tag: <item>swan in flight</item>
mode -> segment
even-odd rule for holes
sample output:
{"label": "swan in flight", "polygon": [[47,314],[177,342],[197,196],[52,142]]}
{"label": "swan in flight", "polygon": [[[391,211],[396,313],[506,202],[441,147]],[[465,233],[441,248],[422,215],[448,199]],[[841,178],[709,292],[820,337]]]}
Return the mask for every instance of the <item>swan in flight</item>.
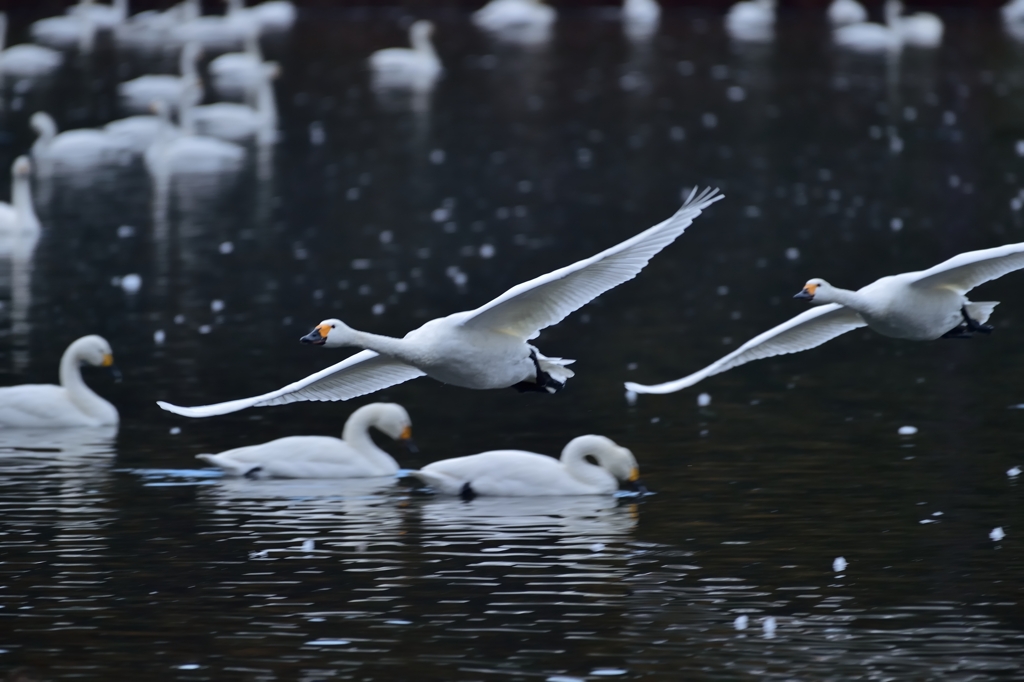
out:
{"label": "swan in flight", "polygon": [[359,478],[395,475],[399,470],[399,465],[390,455],[375,444],[368,431],[372,426],[394,439],[404,442],[411,447],[411,421],[404,407],[391,403],[374,403],[358,408],[346,421],[341,439],[324,436],[294,436],[281,438],[262,444],[237,448],[217,454],[198,454],[198,458],[221,468],[231,475],[255,478]]}
{"label": "swan in flight", "polygon": [[26,156],[19,156],[12,165],[12,179],[11,204],[0,202],[0,236],[4,237],[15,234],[38,233],[40,229],[40,222],[34,210],[31,191],[31,163]]}
{"label": "swan in flight", "polygon": [[[458,495],[467,500],[479,496],[529,497],[536,496],[611,494],[618,490],[620,482],[642,491],[637,463],[631,451],[602,436],[585,434],[570,441],[563,450],[560,459],[526,451],[512,450],[493,451],[438,461],[408,473],[443,494]],[[596,464],[586,458],[592,456]]]}
{"label": "swan in flight", "polygon": [[635,277],[654,255],[674,241],[703,210],[723,196],[709,188],[698,195],[695,189],[674,216],[625,241],[594,256],[516,286],[480,308],[432,320],[400,339],[356,331],[337,319],[323,321],[302,341],[329,347],[354,346],[366,349],[339,363],[269,394],[188,409],[159,401],[161,408],[188,417],[206,417],[234,412],[248,407],[277,405],[306,400],[323,401],[348,400],[426,375],[449,384],[476,389],[516,388],[522,391],[557,392],[574,373],[566,367],[571,361],[543,356],[529,341],[599,295]]}
{"label": "swan in flight", "polygon": [[117,425],[119,421],[118,412],[114,406],[91,390],[83,381],[80,366],[86,364],[111,368],[119,376],[113,365],[112,351],[107,341],[100,336],[89,335],[75,341],[65,350],[60,363],[60,386],[27,384],[0,388],[0,427],[15,427],[38,428]]}
{"label": "swan in flight", "polygon": [[841,26],[866,22],[868,17],[867,11],[861,3],[856,0],[833,0],[827,10],[827,16],[830,23],[834,26]]}
{"label": "swan in flight", "polygon": [[63,57],[60,52],[46,47],[30,44],[20,44],[4,49],[8,24],[7,12],[0,12],[0,73],[17,77],[29,78],[43,76],[57,70],[63,62]]}
{"label": "swan in flight", "polygon": [[369,58],[374,88],[389,88],[419,90],[430,90],[442,71],[442,65],[431,41],[434,26],[431,21],[420,20],[413,23],[409,29],[409,38],[412,48],[389,48],[376,51]]}
{"label": "swan in flight", "polygon": [[689,387],[707,378],[755,360],[812,349],[844,333],[866,326],[883,335],[895,338],[924,341],[942,338],[966,338],[977,332],[990,333],[992,328],[986,324],[997,302],[969,302],[966,294],[979,285],[1024,267],[1024,243],[1017,243],[958,255],[927,270],[884,277],[856,291],[840,289],[821,279],[811,279],[795,297],[821,304],[752,339],[733,352],[694,374],[674,381],[656,385],[644,385],[626,382],[627,390],[639,393],[666,394]]}

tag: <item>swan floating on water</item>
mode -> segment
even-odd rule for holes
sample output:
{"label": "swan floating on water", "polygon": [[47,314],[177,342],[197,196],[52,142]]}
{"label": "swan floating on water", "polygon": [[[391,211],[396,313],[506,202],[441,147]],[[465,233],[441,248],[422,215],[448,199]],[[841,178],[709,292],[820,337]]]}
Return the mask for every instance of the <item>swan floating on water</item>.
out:
{"label": "swan floating on water", "polygon": [[355,346],[367,349],[293,384],[264,395],[188,409],[159,401],[161,408],[188,417],[203,417],[224,414],[255,406],[268,406],[305,400],[326,401],[348,400],[426,375],[446,383],[475,390],[514,387],[519,390],[554,393],[574,374],[566,366],[572,361],[546,357],[527,341],[606,291],[634,278],[653,256],[670,244],[709,206],[723,197],[716,190],[708,189],[697,195],[696,188],[674,216],[627,240],[596,255],[514,287],[480,308],[432,320],[400,339],[356,331],[337,319],[323,321],[302,341],[328,347]]}
{"label": "swan floating on water", "polygon": [[260,144],[271,143],[276,139],[278,116],[272,80],[278,77],[281,68],[273,61],[261,64],[262,79],[256,90],[256,106],[230,102],[219,102],[207,105],[191,107],[185,115],[191,118],[196,131],[200,134],[234,142],[255,138]]}
{"label": "swan floating on water", "polygon": [[976,333],[989,333],[992,328],[986,324],[997,302],[970,302],[965,295],[977,286],[1024,267],[1024,242],[958,255],[927,270],[884,277],[856,291],[840,289],[820,279],[811,279],[795,297],[821,304],[750,340],[735,351],[696,373],[674,381],[656,385],[643,385],[627,381],[626,389],[638,393],[671,393],[693,385],[704,379],[755,360],[812,349],[844,333],[866,326],[883,335],[895,338],[922,341],[944,338],[964,338]]}
{"label": "swan floating on water", "polygon": [[389,48],[376,51],[368,59],[375,88],[389,88],[419,90],[430,90],[443,70],[439,58],[431,41],[431,36],[434,30],[434,23],[424,20],[413,22],[409,29],[409,38],[412,48]]}
{"label": "swan floating on water", "polygon": [[[526,451],[510,450],[493,451],[438,461],[408,473],[441,493],[471,499],[477,496],[500,496],[607,495],[618,491],[620,483],[627,483],[636,489],[643,490],[637,463],[631,451],[602,436],[585,434],[570,441],[563,450],[560,459]],[[593,457],[597,463],[591,463],[586,457]]]}
{"label": "swan floating on water", "polygon": [[626,35],[630,40],[641,41],[648,40],[656,31],[661,17],[661,7],[657,0],[623,0],[622,7],[622,19]]}
{"label": "swan floating on water", "polygon": [[730,7],[725,19],[725,28],[730,37],[736,40],[754,42],[770,42],[774,37],[774,29],[776,18],[776,0],[743,0]]}
{"label": "swan floating on water", "polygon": [[12,165],[12,177],[11,204],[0,202],[0,237],[15,234],[30,234],[39,232],[41,225],[34,209],[31,190],[31,163],[27,156],[19,156]]}
{"label": "swan floating on water", "polygon": [[246,94],[256,89],[263,80],[263,67],[264,61],[260,43],[259,30],[254,26],[245,39],[243,52],[223,53],[209,62],[207,69],[214,87],[221,95],[235,97]]}
{"label": "swan floating on water", "polygon": [[939,17],[931,13],[920,12],[909,15],[901,15],[904,9],[903,4],[900,0],[887,0],[885,7],[887,21],[892,29],[898,31],[904,43],[912,46],[928,48],[938,47],[941,43],[944,31],[944,25]]}
{"label": "swan floating on water", "polygon": [[43,76],[58,70],[63,61],[63,55],[58,51],[42,46],[31,44],[23,44],[15,45],[5,49],[8,20],[6,12],[0,12],[0,59],[0,73],[17,77],[27,78]]}
{"label": "swan floating on water", "polygon": [[1001,17],[1005,23],[1015,23],[1024,21],[1024,0],[1011,0],[1000,8]]}
{"label": "swan floating on water", "polygon": [[228,6],[228,16],[241,17],[245,20],[253,22],[259,30],[271,32],[289,30],[296,21],[297,13],[295,5],[288,0],[268,0],[246,8],[243,0],[224,0]]}
{"label": "swan floating on water", "polygon": [[60,386],[28,384],[0,388],[0,427],[48,428],[63,427],[116,425],[119,421],[118,412],[114,406],[91,390],[83,381],[80,366],[84,364],[111,368],[114,372],[112,351],[107,341],[100,336],[90,335],[78,339],[67,348],[60,361]]}
{"label": "swan floating on water", "polygon": [[90,52],[94,45],[97,26],[86,13],[80,16],[57,16],[41,19],[30,25],[30,33],[33,40],[40,43],[63,49],[76,47],[83,52]]}
{"label": "swan floating on water", "polygon": [[399,470],[399,465],[390,455],[375,444],[369,434],[369,428],[376,428],[393,439],[411,444],[411,421],[405,409],[398,404],[388,403],[374,403],[358,408],[346,421],[341,439],[324,436],[294,436],[281,438],[262,444],[237,448],[217,454],[199,454],[198,458],[223,469],[229,474],[254,478],[357,478],[395,475]]}
{"label": "swan floating on water", "polygon": [[128,15],[128,0],[112,0],[112,4],[99,4],[92,0],[81,0],[80,2],[68,8],[66,14],[72,16],[85,19],[92,22],[98,30],[109,30],[125,22]]}
{"label": "swan floating on water", "polygon": [[31,154],[43,176],[54,172],[71,171],[80,171],[100,165],[124,165],[131,162],[132,151],[130,143],[127,139],[98,129],[75,129],[58,133],[56,123],[48,113],[39,111],[33,114],[30,119],[30,125],[37,132],[38,136],[31,149]]}
{"label": "swan floating on water", "polygon": [[197,62],[202,53],[201,47],[196,43],[189,43],[182,48],[179,58],[179,75],[165,74],[148,74],[120,83],[117,89],[123,105],[129,110],[136,111],[149,110],[155,101],[162,101],[172,107],[177,106],[186,83],[198,77]]}
{"label": "swan floating on water", "polygon": [[827,10],[827,16],[830,23],[834,26],[841,26],[866,22],[868,18],[867,11],[861,3],[856,0],[833,0]]}
{"label": "swan floating on water", "polygon": [[478,28],[493,34],[501,40],[528,45],[536,45],[550,40],[552,28],[557,16],[555,9],[545,4],[540,0],[491,0],[486,5],[472,14],[472,21]]}

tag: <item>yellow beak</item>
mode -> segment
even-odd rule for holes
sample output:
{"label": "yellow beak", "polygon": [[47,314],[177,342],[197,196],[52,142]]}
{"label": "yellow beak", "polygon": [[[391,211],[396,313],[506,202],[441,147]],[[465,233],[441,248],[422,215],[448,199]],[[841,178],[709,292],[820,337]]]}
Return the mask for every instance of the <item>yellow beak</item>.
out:
{"label": "yellow beak", "polygon": [[114,363],[114,359],[112,355],[108,353],[104,354],[101,366],[106,367],[111,367]]}
{"label": "yellow beak", "polygon": [[412,435],[412,431],[411,426],[406,426],[403,430],[399,437],[400,440],[406,440],[411,439]]}
{"label": "yellow beak", "polygon": [[638,480],[640,476],[638,468],[633,468],[628,479],[630,482],[634,482]]}

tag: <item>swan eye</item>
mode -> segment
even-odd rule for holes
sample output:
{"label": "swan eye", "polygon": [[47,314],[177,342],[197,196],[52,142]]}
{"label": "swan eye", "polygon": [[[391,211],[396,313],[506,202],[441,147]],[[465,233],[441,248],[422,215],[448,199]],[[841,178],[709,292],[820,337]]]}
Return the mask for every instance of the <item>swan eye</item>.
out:
{"label": "swan eye", "polygon": [[331,327],[331,329],[335,329],[336,327],[336,325],[332,324]]}

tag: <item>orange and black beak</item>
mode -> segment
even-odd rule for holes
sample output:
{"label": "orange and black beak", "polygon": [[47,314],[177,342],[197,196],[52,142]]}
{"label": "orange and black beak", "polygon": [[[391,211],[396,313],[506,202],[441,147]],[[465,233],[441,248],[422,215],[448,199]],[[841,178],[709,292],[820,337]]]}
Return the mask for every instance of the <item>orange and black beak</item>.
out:
{"label": "orange and black beak", "polygon": [[419,450],[412,438],[412,431],[411,426],[406,426],[399,437],[399,439],[405,446],[410,453],[418,453]]}
{"label": "orange and black beak", "polygon": [[324,345],[326,341],[329,328],[327,325],[319,325],[308,334],[300,338],[301,343],[316,345]]}
{"label": "orange and black beak", "polygon": [[818,285],[814,284],[807,284],[798,294],[794,295],[794,299],[798,299],[813,300]]}

